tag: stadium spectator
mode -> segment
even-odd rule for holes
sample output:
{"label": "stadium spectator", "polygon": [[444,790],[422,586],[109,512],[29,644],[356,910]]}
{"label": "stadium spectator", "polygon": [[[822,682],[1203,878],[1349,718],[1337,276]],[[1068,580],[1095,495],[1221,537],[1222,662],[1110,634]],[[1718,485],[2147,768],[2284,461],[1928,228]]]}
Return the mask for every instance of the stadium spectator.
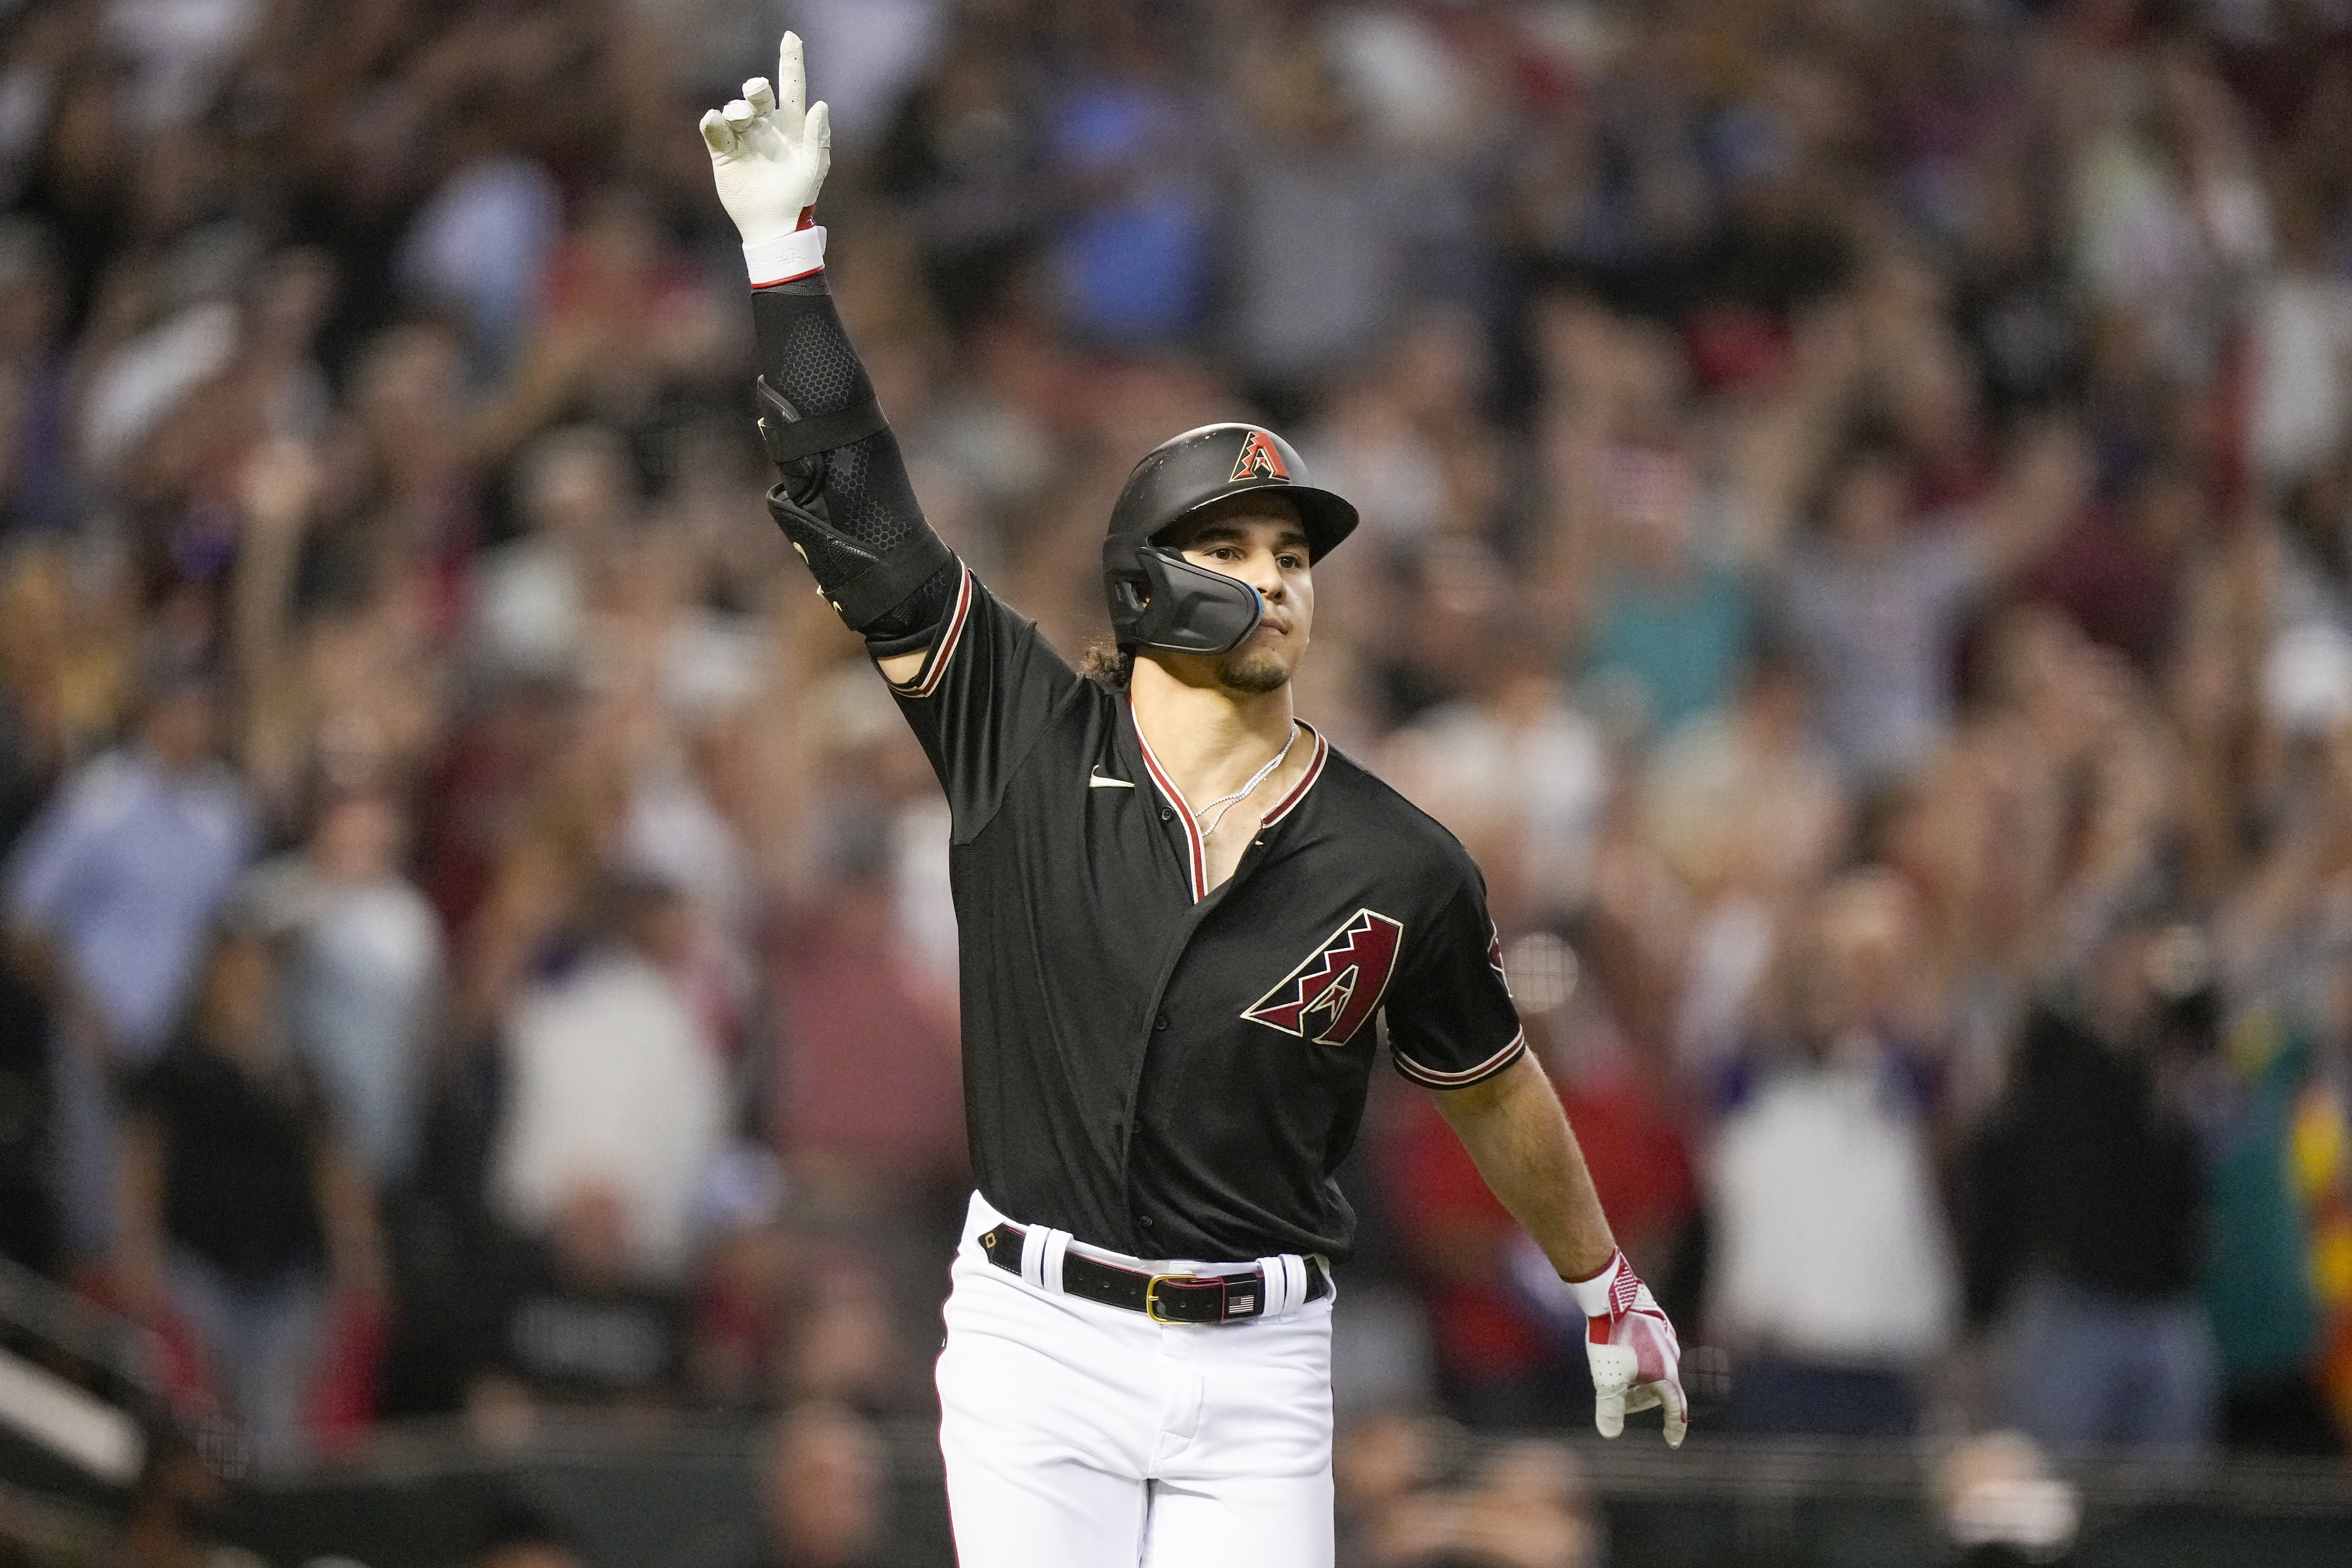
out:
{"label": "stadium spectator", "polygon": [[214,751],[219,695],[211,674],[184,665],[159,665],[148,675],[130,744],[87,761],[68,779],[16,844],[8,876],[9,921],[16,965],[46,998],[58,1037],[54,1052],[59,1182],[68,1243],[83,1257],[103,1254],[112,1233],[112,1092],[108,1083],[153,1062],[170,1037],[193,982],[214,918],[243,871],[255,833],[249,793]]}
{"label": "stadium spectator", "polygon": [[68,291],[51,237],[38,224],[22,217],[0,218],[0,535],[69,531],[76,522],[82,495],[69,448],[72,419],[67,323]]}
{"label": "stadium spectator", "polygon": [[[1832,883],[1804,914],[1787,962],[1787,1056],[1754,1063],[1755,1084],[1723,1119],[1707,1182],[1710,1225],[1708,1333],[1740,1357],[1727,1421],[1737,1430],[1896,1436],[1916,1428],[1923,1398],[1919,1380],[1948,1340],[1957,1312],[1955,1270],[1935,1191],[1928,1130],[1934,1066],[1916,994],[1918,916],[1906,890],[1886,872],[1858,871]],[[1780,1266],[1792,1254],[1807,1259],[1801,1271]]]}
{"label": "stadium spectator", "polygon": [[1706,537],[1698,513],[1703,503],[1690,455],[1669,445],[1627,442],[1596,452],[1601,515],[1594,557],[1584,569],[1595,622],[1586,642],[1584,678],[1632,711],[1639,727],[1661,736],[1722,707],[1731,697],[1757,610],[1727,540]]}
{"label": "stadium spectator", "polygon": [[642,1416],[668,1409],[684,1391],[688,1329],[677,1292],[642,1281],[631,1254],[625,1213],[613,1192],[583,1184],[570,1189],[554,1215],[536,1235],[513,1239],[494,1253],[488,1270],[469,1283],[477,1341],[457,1350],[469,1360],[466,1412],[476,1432],[495,1441],[527,1437],[544,1407],[570,1407]]}
{"label": "stadium spectator", "polygon": [[619,439],[602,425],[555,430],[539,437],[519,461],[517,508],[523,528],[520,537],[483,555],[472,591],[477,655],[496,676],[545,676],[577,673],[588,654],[588,598],[605,557],[635,521],[631,515],[635,481]]}
{"label": "stadium spectator", "polygon": [[686,910],[675,892],[655,883],[615,882],[604,891],[604,932],[563,973],[530,988],[517,999],[504,1025],[507,1092],[493,1155],[492,1189],[497,1214],[523,1235],[552,1239],[583,1213],[596,1216],[594,1258],[604,1266],[605,1225],[614,1228],[624,1276],[675,1283],[687,1265],[691,1202],[726,1129],[723,1082],[717,1045],[690,1010],[668,967],[682,956]]}
{"label": "stadium spectator", "polygon": [[2081,1501],[2074,1487],[2053,1475],[2048,1457],[2031,1438],[2014,1431],[1996,1429],[1958,1444],[1937,1465],[1933,1491],[1946,1535],[1958,1551],[1958,1568],[2014,1568],[2026,1563],[2068,1563],[2081,1518]]}
{"label": "stadium spectator", "polygon": [[10,903],[21,962],[48,986],[83,1039],[109,1062],[135,1067],[160,1051],[176,1019],[215,915],[242,871],[254,831],[247,793],[214,751],[219,696],[215,677],[199,669],[161,667],[149,677],[130,744],[94,759],[64,783],[50,810],[26,830],[11,869]]}
{"label": "stadium spectator", "polygon": [[748,1568],[866,1568],[882,1561],[887,1529],[886,1509],[887,1461],[878,1436],[866,1421],[845,1407],[825,1402],[800,1405],[778,1419],[768,1433],[759,1458],[758,1483],[764,1541]]}
{"label": "stadium spectator", "polygon": [[401,800],[381,786],[328,783],[321,787],[308,840],[301,849],[256,867],[239,898],[279,936],[284,947],[282,1006],[289,1036],[376,1191],[389,1194],[406,1181],[416,1157],[443,967],[441,931],[429,904],[400,873],[406,837]]}
{"label": "stadium spectator", "polygon": [[585,1562],[572,1533],[539,1509],[522,1503],[506,1502],[494,1507],[481,1531],[481,1544],[470,1561],[474,1568],[585,1568]]}
{"label": "stadium spectator", "polygon": [[1499,1445],[1460,1485],[1431,1485],[1428,1436],[1412,1424],[1392,1419],[1350,1437],[1351,1460],[1343,1511],[1356,1552],[1349,1560],[1373,1568],[1433,1568],[1438,1564],[1492,1564],[1498,1568],[1593,1568],[1605,1560],[1605,1532],[1580,1468],[1567,1449],[1552,1440],[1523,1439]]}
{"label": "stadium spectator", "polygon": [[1397,157],[1371,144],[1360,104],[1352,102],[1330,53],[1307,33],[1313,23],[1301,19],[1268,23],[1292,36],[1277,45],[1272,37],[1235,56],[1237,72],[1225,89],[1234,94],[1239,135],[1226,210],[1233,278],[1222,329],[1241,376],[1258,396],[1292,413],[1329,378],[1377,347],[1388,325],[1420,296],[1409,283],[1417,224]]}
{"label": "stadium spectator", "polygon": [[2144,924],[2124,929],[2095,949],[2071,1007],[2044,1007],[2027,1021],[2008,1099],[1979,1130],[1964,1160],[1969,1313],[1998,1333],[2001,1406],[2010,1423],[2043,1443],[2113,1442],[2196,1448],[2213,1440],[2218,1396],[2213,1339],[2196,1293],[2207,1222],[2207,1178],[2194,1127],[2177,1099],[2178,1064],[2164,1058],[2179,1048],[2168,1017],[2161,927]]}
{"label": "stadium spectator", "polygon": [[247,1433],[257,1465],[282,1471],[312,1452],[309,1404],[326,1342],[333,1291],[372,1297],[384,1289],[385,1270],[373,1194],[363,1172],[338,1135],[278,1019],[278,961],[266,935],[241,917],[214,939],[184,1031],[131,1080],[117,1185],[121,1203],[115,1274],[122,1301],[140,1317],[190,1335],[202,1364],[197,1375]]}
{"label": "stadium spectator", "polygon": [[1983,516],[1960,520],[1915,517],[1909,512],[1916,475],[1902,449],[1865,437],[1833,463],[1824,488],[1818,537],[1792,544],[1780,594],[1787,632],[1808,661],[1820,700],[1823,736],[1857,786],[1867,789],[1898,779],[1922,764],[1952,726],[1954,670],[1962,624],[1985,592],[2044,549],[2072,517],[2081,498],[2081,458],[2070,432],[2045,433],[2015,460],[2011,491],[1986,503]]}
{"label": "stadium spectator", "polygon": [[1382,761],[1384,776],[1447,826],[1488,870],[1488,895],[1497,919],[1516,929],[1580,907],[1588,894],[1611,779],[1605,739],[1595,724],[1569,704],[1558,682],[1534,661],[1498,661],[1474,693],[1423,712],[1391,734]]}

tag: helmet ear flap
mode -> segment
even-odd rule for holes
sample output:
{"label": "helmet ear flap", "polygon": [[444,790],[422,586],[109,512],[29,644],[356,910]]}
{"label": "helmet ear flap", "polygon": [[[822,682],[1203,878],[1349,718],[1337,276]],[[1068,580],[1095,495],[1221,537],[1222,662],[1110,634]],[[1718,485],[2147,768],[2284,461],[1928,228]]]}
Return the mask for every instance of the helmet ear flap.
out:
{"label": "helmet ear flap", "polygon": [[1256,591],[1246,583],[1186,561],[1178,551],[1152,543],[1168,536],[1179,522],[1217,503],[1262,492],[1289,504],[1307,535],[1311,559],[1318,560],[1354,528],[1357,513],[1342,497],[1310,485],[1297,454],[1273,433],[1256,425],[1227,423],[1201,426],[1164,442],[1136,465],[1113,507],[1102,551],[1106,596],[1117,642],[1121,648],[1155,647],[1175,652],[1213,654],[1229,651],[1254,631],[1264,610]]}
{"label": "helmet ear flap", "polygon": [[1113,618],[1119,644],[1202,654],[1222,653],[1239,644],[1257,627],[1265,604],[1255,589],[1235,578],[1192,564],[1172,549],[1150,544],[1136,551],[1134,559],[1143,580],[1121,572],[1111,582]]}

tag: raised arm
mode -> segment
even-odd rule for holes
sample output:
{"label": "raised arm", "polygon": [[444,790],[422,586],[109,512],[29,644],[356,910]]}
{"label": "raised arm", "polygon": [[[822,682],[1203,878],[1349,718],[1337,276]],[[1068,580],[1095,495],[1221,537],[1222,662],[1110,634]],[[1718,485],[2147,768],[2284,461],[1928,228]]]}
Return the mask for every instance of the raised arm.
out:
{"label": "raised arm", "polygon": [[2090,494],[2093,468],[2087,444],[2080,430],[2063,420],[2048,420],[2029,428],[2016,442],[2002,481],[1988,502],[1979,527],[1988,574],[1998,580],[2030,565],[2055,544],[2081,511]]}
{"label": "raised arm", "polygon": [[699,127],[710,153],[718,193],[743,238],[762,371],[758,387],[762,440],[782,477],[768,497],[771,511],[845,622],[865,636],[886,677],[900,685],[913,678],[955,591],[960,572],[953,555],[924,520],[900,455],[829,294],[824,273],[824,230],[814,225],[814,207],[831,159],[828,112],[823,101],[803,109],[805,82],[801,39],[788,31],[782,41],[776,82],[748,80],[742,98],[705,115]]}

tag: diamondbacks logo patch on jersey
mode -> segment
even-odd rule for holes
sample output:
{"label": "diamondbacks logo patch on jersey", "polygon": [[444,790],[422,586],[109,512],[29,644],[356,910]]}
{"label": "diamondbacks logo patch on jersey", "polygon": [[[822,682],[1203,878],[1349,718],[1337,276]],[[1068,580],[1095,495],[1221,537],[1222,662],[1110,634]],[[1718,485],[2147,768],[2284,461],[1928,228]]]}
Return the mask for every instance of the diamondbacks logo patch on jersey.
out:
{"label": "diamondbacks logo patch on jersey", "polygon": [[1245,1019],[1327,1046],[1345,1046],[1377,1009],[1396,963],[1403,930],[1401,922],[1367,908],[1359,910],[1310,956],[1242,1016]]}
{"label": "diamondbacks logo patch on jersey", "polygon": [[1252,430],[1244,443],[1228,483],[1238,483],[1254,476],[1287,481],[1290,477],[1286,465],[1271,437],[1265,431]]}

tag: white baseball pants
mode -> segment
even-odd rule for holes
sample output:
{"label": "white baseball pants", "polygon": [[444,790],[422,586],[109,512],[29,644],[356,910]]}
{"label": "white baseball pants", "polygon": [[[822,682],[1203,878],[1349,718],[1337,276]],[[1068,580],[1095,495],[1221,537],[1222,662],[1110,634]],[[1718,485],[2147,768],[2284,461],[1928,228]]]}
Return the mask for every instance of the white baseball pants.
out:
{"label": "white baseball pants", "polygon": [[[1217,1325],[1160,1325],[1142,1314],[1058,1293],[1058,1254],[1022,1279],[991,1263],[977,1239],[1004,1218],[975,1193],[955,1262],[937,1380],[942,1408],[941,1445],[961,1568],[1329,1568],[1333,1559],[1329,1295],[1277,1315]],[[1148,1262],[1068,1241],[1072,1251],[1127,1267],[1215,1272],[1256,1266]]]}

